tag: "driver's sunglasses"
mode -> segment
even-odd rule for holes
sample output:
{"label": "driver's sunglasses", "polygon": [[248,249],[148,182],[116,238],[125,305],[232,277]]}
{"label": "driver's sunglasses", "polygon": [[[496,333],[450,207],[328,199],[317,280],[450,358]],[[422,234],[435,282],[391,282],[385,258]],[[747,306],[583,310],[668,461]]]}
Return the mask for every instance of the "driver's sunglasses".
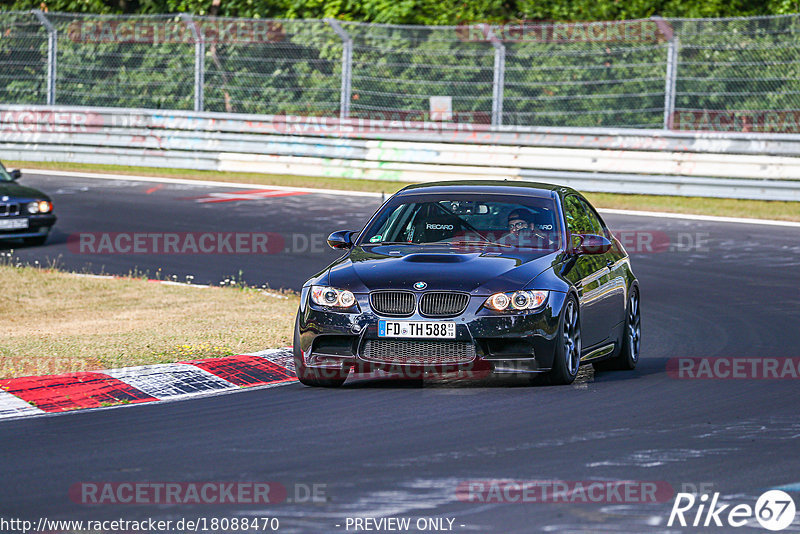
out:
{"label": "driver's sunglasses", "polygon": [[528,227],[528,223],[524,221],[519,221],[518,222],[514,222],[514,223],[510,222],[509,225],[510,230],[514,230],[523,229]]}

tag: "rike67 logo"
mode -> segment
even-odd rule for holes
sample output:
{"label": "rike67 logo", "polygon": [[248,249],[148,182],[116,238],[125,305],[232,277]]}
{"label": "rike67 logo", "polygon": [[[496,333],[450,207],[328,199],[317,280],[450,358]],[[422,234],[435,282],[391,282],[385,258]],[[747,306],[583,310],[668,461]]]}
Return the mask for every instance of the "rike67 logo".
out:
{"label": "rike67 logo", "polygon": [[754,507],[748,504],[719,504],[719,493],[714,493],[710,500],[708,493],[699,496],[689,493],[677,493],[667,525],[671,527],[675,524],[685,527],[689,526],[698,527],[732,527],[737,528],[747,525],[754,526],[756,520],[762,528],[772,531],[780,531],[792,524],[795,518],[796,506],[791,496],[782,490],[769,490],[761,495],[756,502]]}

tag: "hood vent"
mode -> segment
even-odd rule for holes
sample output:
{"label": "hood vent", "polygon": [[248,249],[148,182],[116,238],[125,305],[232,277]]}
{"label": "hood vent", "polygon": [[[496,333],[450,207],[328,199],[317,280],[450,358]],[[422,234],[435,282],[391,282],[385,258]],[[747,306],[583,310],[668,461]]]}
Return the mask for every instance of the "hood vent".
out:
{"label": "hood vent", "polygon": [[460,263],[470,260],[469,256],[454,254],[445,254],[423,253],[407,254],[403,259],[403,261],[420,263]]}

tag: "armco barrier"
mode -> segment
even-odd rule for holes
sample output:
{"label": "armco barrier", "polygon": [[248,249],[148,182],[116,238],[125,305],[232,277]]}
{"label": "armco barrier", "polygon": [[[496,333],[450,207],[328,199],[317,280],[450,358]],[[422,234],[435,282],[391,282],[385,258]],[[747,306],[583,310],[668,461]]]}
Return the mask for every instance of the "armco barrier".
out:
{"label": "armco barrier", "polygon": [[252,115],[128,109],[30,106],[0,106],[0,158],[10,160],[93,163],[156,167],[319,176],[415,182],[466,179],[532,179],[562,183],[588,191],[636,193],[800,201],[800,134],[735,134],[674,132],[659,130],[524,128],[500,128],[479,125]]}

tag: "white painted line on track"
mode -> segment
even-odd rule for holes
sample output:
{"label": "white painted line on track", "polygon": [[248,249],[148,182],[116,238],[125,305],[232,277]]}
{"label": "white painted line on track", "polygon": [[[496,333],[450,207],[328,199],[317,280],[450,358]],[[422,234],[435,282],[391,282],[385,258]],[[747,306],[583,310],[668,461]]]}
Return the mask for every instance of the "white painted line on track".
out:
{"label": "white painted line on track", "polygon": [[[294,191],[331,195],[381,198],[383,193],[335,190],[298,187],[276,186],[261,184],[212,181],[144,176],[60,171],[49,169],[23,169],[23,173],[39,174],[98,179],[160,183],[171,183],[185,185],[202,185],[251,189],[255,186],[262,186],[277,190]],[[597,208],[602,213],[622,215],[693,220],[712,222],[779,226],[800,228],[800,222],[763,219],[745,218],[664,212]]]}
{"label": "white painted line on track", "polygon": [[[762,219],[716,216],[674,213],[668,212],[657,212],[598,208],[598,212],[609,214],[663,218],[694,220],[713,222],[764,225],[800,228],[800,222]],[[800,211],[800,202],[797,209]]]}

